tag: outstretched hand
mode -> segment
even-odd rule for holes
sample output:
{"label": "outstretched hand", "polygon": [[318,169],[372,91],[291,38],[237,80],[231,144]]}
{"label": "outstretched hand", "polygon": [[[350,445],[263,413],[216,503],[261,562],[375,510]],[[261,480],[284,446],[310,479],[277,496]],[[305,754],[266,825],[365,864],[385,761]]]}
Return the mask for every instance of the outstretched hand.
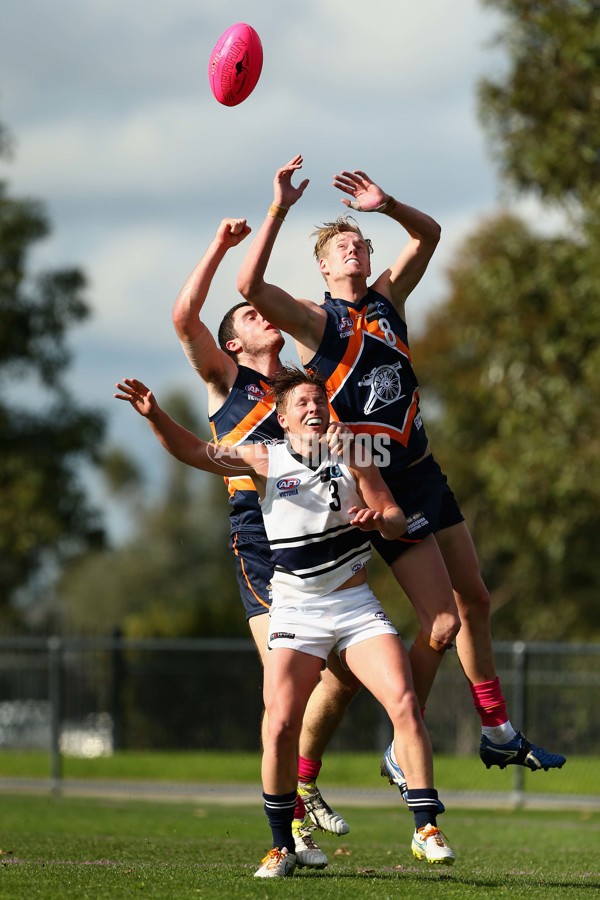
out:
{"label": "outstretched hand", "polygon": [[300,199],[309,183],[309,179],[305,179],[296,187],[292,185],[291,180],[296,171],[302,168],[303,163],[303,159],[302,155],[298,154],[284,166],[277,170],[274,181],[274,203],[284,208],[288,209],[292,206]]}
{"label": "outstretched hand", "polygon": [[247,224],[246,219],[240,218],[226,218],[221,221],[216,233],[216,240],[228,249],[235,247],[251,233],[251,229]]}
{"label": "outstretched hand", "polygon": [[350,519],[350,524],[355,526],[364,531],[370,531],[379,530],[379,524],[383,518],[382,513],[369,508],[352,507],[347,511],[354,517]]}
{"label": "outstretched hand", "polygon": [[114,398],[129,402],[134,409],[142,416],[147,417],[159,409],[158,404],[151,390],[140,381],[136,379],[129,379],[125,378],[122,383],[117,383],[116,387],[122,392],[120,393],[114,393]]}
{"label": "outstretched hand", "polygon": [[343,192],[351,195],[355,199],[351,200],[342,197],[342,203],[355,210],[366,212],[376,211],[388,201],[389,197],[381,188],[372,181],[367,174],[361,171],[344,171],[334,176],[333,185]]}

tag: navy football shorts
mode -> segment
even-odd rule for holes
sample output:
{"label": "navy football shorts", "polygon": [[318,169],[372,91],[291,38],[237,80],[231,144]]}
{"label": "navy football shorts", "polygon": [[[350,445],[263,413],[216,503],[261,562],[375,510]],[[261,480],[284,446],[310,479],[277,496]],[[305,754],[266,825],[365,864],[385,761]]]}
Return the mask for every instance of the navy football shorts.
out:
{"label": "navy football shorts", "polygon": [[433,456],[429,455],[420,462],[403,470],[388,480],[385,469],[380,470],[395,500],[403,510],[408,522],[408,529],[402,537],[395,541],[387,541],[376,531],[371,538],[372,544],[389,566],[406,551],[429,535],[464,521],[463,516],[453,493],[448,485],[447,480]]}
{"label": "navy football shorts", "polygon": [[271,582],[273,571],[273,565],[269,543],[265,530],[256,530],[232,531],[230,541],[230,548],[234,555],[237,579],[241,597],[245,607],[247,620],[257,615],[268,613],[270,608],[272,599]]}

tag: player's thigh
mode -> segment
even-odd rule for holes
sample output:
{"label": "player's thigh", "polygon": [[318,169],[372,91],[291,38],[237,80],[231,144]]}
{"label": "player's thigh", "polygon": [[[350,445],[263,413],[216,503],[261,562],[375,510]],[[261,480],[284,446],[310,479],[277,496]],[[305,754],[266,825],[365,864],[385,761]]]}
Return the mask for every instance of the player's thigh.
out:
{"label": "player's thigh", "polygon": [[258,615],[268,613],[272,602],[271,583],[273,571],[272,557],[268,540],[264,531],[250,531],[248,532],[234,532],[231,537],[230,548],[233,552],[236,575],[242,601],[244,605],[248,621]]}
{"label": "player's thigh", "polygon": [[248,619],[248,624],[262,663],[264,667],[267,650],[267,646],[269,625],[269,615],[266,613],[256,615]]}
{"label": "player's thigh", "polygon": [[424,540],[412,547],[396,559],[391,567],[393,574],[412,604],[421,622],[434,619],[439,614],[457,615],[457,610],[449,574],[440,549],[434,536],[429,534]]}
{"label": "player's thigh", "polygon": [[323,663],[322,658],[288,648],[287,647],[270,649],[266,656],[264,667],[264,701],[269,717],[269,723],[282,722],[294,722],[299,735],[301,724],[301,720],[310,696],[318,680]]}
{"label": "player's thigh", "polygon": [[328,656],[326,668],[321,671],[321,680],[330,694],[339,693],[356,693],[360,689],[361,683],[349,668],[343,665],[338,655],[334,650]]}
{"label": "player's thigh", "polygon": [[461,596],[465,596],[486,590],[481,576],[479,563],[474,543],[467,525],[464,521],[437,532],[435,538],[440,550],[454,590]]}
{"label": "player's thigh", "polygon": [[408,655],[399,636],[390,633],[378,635],[351,645],[343,652],[342,656],[346,664],[365,687],[387,710],[390,704],[397,704],[409,692],[413,690],[412,675]]}

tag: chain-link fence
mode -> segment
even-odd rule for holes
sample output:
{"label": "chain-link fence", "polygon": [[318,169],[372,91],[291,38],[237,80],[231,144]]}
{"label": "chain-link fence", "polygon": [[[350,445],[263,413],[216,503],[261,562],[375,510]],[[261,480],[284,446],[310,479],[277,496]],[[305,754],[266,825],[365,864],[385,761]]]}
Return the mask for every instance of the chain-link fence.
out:
{"label": "chain-link fence", "polygon": [[[61,754],[88,756],[108,754],[121,749],[258,751],[262,704],[262,669],[251,639],[126,640],[117,636],[105,639],[49,638],[0,639],[0,748],[48,748],[51,752],[53,776],[60,779]],[[537,743],[577,757],[596,757],[600,754],[600,645],[500,643],[495,643],[496,663],[513,723],[534,738]],[[474,712],[470,693],[455,653],[446,654],[427,707],[427,722],[436,754],[471,756],[478,746],[480,723]],[[356,697],[331,743],[329,751],[381,751],[391,737],[390,725],[381,706],[364,690]],[[519,775],[515,768],[515,788],[519,789]]]}

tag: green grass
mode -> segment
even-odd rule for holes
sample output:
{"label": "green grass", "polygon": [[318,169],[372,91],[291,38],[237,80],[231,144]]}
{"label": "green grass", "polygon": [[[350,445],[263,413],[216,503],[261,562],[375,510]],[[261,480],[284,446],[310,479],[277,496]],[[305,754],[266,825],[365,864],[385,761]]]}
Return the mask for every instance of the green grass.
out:
{"label": "green grass", "polygon": [[0,832],[0,896],[2,900],[84,898],[118,900],[138,896],[153,900],[198,898],[220,900],[274,897],[313,898],[429,898],[488,898],[579,900],[600,890],[600,813],[448,811],[442,822],[457,856],[455,867],[439,869],[413,860],[410,851],[411,818],[405,807],[386,811],[357,808],[347,811],[352,833],[339,839],[325,834],[317,839],[330,858],[330,867],[321,872],[303,869],[290,879],[267,882],[255,880],[252,875],[270,844],[269,829],[260,805],[240,807],[122,800],[94,800],[4,794],[1,799]]}
{"label": "green grass", "polygon": [[[260,758],[258,753],[186,752],[120,752],[113,756],[94,759],[63,758],[63,774],[64,778],[123,779],[215,783],[224,782],[255,783],[259,782]],[[514,785],[514,768],[485,770],[478,757],[451,757],[435,755],[436,781],[439,790],[491,792],[510,792]],[[562,770],[546,772],[524,772],[524,790],[542,794],[576,794],[600,796],[600,759],[589,757],[570,757]],[[372,753],[333,753],[326,756],[320,781],[325,785],[387,790],[385,781],[378,775],[378,756]],[[51,770],[48,753],[2,750],[0,754],[0,777],[38,778],[47,779]]]}

